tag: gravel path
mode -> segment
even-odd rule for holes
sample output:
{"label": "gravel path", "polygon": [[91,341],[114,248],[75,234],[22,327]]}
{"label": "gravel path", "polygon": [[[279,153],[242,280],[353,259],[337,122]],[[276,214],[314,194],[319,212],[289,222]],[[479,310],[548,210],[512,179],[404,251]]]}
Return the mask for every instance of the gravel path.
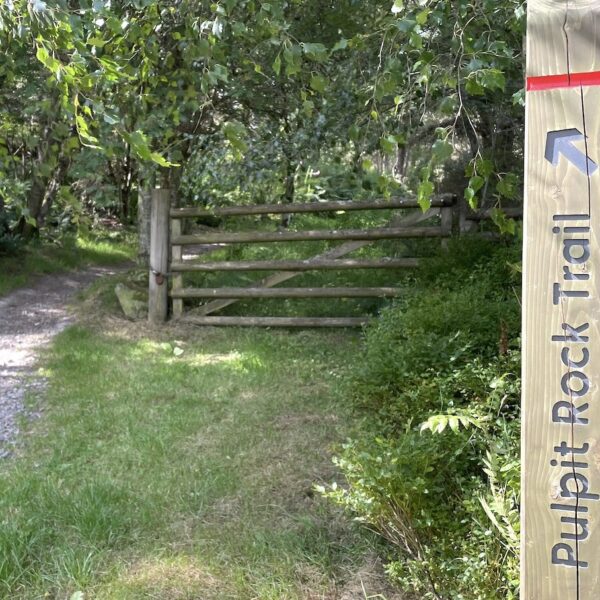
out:
{"label": "gravel path", "polygon": [[127,267],[95,267],[83,271],[44,276],[37,279],[33,285],[20,289],[0,298],[0,458],[10,456],[12,446],[19,431],[19,416],[36,417],[35,413],[27,412],[24,405],[25,395],[42,396],[46,386],[46,380],[37,373],[36,363],[37,351],[73,321],[67,305],[75,294],[100,277],[117,273]]}

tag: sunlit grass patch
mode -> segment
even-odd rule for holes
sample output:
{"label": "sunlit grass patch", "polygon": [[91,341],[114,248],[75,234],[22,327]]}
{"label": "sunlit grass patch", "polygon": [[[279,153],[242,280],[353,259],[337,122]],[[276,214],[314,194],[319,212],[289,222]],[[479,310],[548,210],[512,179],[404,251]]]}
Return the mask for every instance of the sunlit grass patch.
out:
{"label": "sunlit grass patch", "polygon": [[345,402],[336,386],[339,373],[350,369],[359,337],[354,333],[188,330],[166,327],[153,333],[118,336],[111,328],[72,327],[60,335],[44,361],[50,385],[43,418],[32,424],[17,460],[2,465],[0,509],[6,518],[0,525],[0,594],[10,598],[65,597],[82,590],[86,599],[171,598],[318,598],[332,590],[366,551],[365,542],[344,517],[313,492],[313,484],[331,477],[330,444],[342,438],[347,423]]}

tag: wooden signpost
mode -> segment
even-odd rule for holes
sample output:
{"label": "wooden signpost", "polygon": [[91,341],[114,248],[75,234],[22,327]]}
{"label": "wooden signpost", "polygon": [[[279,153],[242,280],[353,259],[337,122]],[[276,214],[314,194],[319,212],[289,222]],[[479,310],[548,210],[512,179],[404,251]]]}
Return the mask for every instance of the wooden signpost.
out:
{"label": "wooden signpost", "polygon": [[600,0],[529,0],[528,5],[525,234],[524,269],[524,339],[522,456],[523,462],[522,545],[521,600],[596,600],[600,598],[600,174],[598,167],[600,160]]}

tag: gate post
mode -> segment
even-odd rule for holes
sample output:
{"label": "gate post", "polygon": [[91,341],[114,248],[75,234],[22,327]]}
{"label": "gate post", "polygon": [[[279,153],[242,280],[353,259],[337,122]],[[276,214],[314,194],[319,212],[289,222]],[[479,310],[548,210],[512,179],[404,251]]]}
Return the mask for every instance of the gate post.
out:
{"label": "gate post", "polygon": [[169,248],[170,244],[169,233],[170,189],[153,189],[152,194],[151,220],[150,260],[149,271],[149,289],[148,320],[152,323],[161,323],[166,321],[168,312],[168,281],[169,259]]}

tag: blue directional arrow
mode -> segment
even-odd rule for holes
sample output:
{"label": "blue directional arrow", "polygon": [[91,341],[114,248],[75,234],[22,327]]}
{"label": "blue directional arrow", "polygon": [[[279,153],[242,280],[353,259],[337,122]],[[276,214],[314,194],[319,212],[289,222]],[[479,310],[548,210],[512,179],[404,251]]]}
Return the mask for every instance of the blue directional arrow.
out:
{"label": "blue directional arrow", "polygon": [[577,128],[568,129],[548,132],[545,153],[545,158],[554,166],[558,166],[559,155],[562,154],[577,168],[584,174],[590,176],[598,169],[598,165],[583,152],[574,145],[575,142],[584,141],[585,137]]}

